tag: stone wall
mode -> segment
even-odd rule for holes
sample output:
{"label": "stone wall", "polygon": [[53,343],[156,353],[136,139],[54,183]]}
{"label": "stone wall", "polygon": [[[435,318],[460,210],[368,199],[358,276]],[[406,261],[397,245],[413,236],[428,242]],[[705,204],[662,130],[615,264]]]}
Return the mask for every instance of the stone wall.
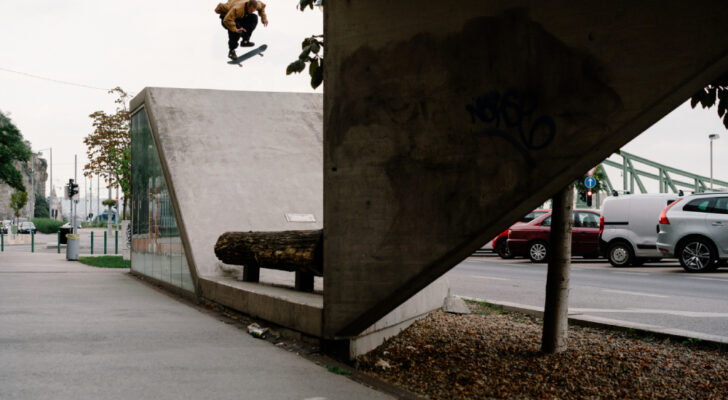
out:
{"label": "stone wall", "polygon": [[[15,162],[14,165],[23,175],[23,182],[29,194],[28,199],[28,203],[20,212],[20,217],[27,217],[32,208],[30,192],[31,182],[31,173],[35,174],[33,184],[36,197],[46,197],[46,186],[48,178],[47,161],[43,158],[34,157],[34,165],[32,169],[30,162]],[[0,219],[4,220],[13,218],[13,211],[10,205],[10,197],[14,190],[8,185],[4,183],[0,183]]]}

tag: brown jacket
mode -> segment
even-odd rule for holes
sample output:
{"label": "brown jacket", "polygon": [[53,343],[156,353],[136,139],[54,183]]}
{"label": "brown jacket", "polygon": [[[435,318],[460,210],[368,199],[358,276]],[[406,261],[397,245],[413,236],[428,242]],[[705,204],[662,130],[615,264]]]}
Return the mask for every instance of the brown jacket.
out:
{"label": "brown jacket", "polygon": [[[236,30],[235,19],[242,18],[245,14],[248,2],[245,0],[230,0],[226,3],[219,3],[215,9],[216,14],[224,15],[223,23],[229,30],[234,31]],[[268,23],[267,17],[265,10],[266,5],[259,0],[257,10],[264,24]]]}

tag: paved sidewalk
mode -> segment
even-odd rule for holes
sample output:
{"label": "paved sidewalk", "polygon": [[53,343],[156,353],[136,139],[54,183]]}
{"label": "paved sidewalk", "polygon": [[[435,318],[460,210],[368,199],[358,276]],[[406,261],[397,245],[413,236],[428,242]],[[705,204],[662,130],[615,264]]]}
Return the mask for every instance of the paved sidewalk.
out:
{"label": "paved sidewalk", "polygon": [[279,348],[184,304],[130,277],[127,270],[105,270],[66,261],[63,254],[34,253],[0,253],[0,399],[206,399],[383,399],[389,397]]}

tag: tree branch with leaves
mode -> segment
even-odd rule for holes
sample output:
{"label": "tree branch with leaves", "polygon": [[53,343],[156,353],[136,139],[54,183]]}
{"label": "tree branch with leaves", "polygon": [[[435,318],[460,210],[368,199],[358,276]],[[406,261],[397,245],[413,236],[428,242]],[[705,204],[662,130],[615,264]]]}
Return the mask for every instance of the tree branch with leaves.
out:
{"label": "tree branch with leaves", "polygon": [[31,159],[31,153],[30,149],[24,141],[22,135],[18,129],[7,116],[0,112],[0,182],[4,182],[14,189],[23,192],[25,191],[21,172],[13,165],[15,161],[25,162]]}
{"label": "tree branch with leaves", "polygon": [[719,117],[723,119],[724,126],[728,129],[728,72],[726,72],[691,97],[691,105],[694,109],[699,103],[703,108],[710,108],[717,105],[717,113]]}
{"label": "tree branch with leaves", "polygon": [[131,195],[131,150],[130,115],[125,104],[129,96],[121,87],[116,87],[108,92],[118,96],[114,103],[118,105],[115,112],[111,114],[101,111],[96,111],[88,116],[93,119],[94,132],[84,139],[84,143],[87,147],[87,155],[90,161],[84,168],[84,175],[88,177],[95,175],[103,177],[108,181],[111,186],[121,186],[124,196],[123,211],[126,212],[127,200]]}
{"label": "tree branch with leaves", "polygon": [[[299,55],[298,59],[289,64],[286,70],[286,74],[299,73],[304,72],[308,63],[308,69],[311,87],[315,89],[319,87],[323,81],[324,64],[323,53],[324,46],[323,35],[313,35],[305,39],[302,43],[302,51]],[[316,6],[323,6],[323,0],[299,0],[298,8],[303,12],[308,8],[312,9]]]}

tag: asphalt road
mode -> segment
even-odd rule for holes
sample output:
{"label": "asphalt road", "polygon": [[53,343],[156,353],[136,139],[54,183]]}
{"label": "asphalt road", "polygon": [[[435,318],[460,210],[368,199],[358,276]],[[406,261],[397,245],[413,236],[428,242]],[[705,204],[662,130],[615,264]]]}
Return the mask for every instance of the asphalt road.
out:
{"label": "asphalt road", "polygon": [[[686,274],[675,259],[633,268],[614,268],[604,260],[584,260],[574,257],[571,269],[569,303],[570,315],[585,315],[728,337],[728,266],[711,273],[703,274]],[[454,294],[497,302],[514,303],[531,307],[544,307],[547,265],[543,264],[533,264],[527,260],[503,260],[496,256],[470,257],[447,274]]]}

